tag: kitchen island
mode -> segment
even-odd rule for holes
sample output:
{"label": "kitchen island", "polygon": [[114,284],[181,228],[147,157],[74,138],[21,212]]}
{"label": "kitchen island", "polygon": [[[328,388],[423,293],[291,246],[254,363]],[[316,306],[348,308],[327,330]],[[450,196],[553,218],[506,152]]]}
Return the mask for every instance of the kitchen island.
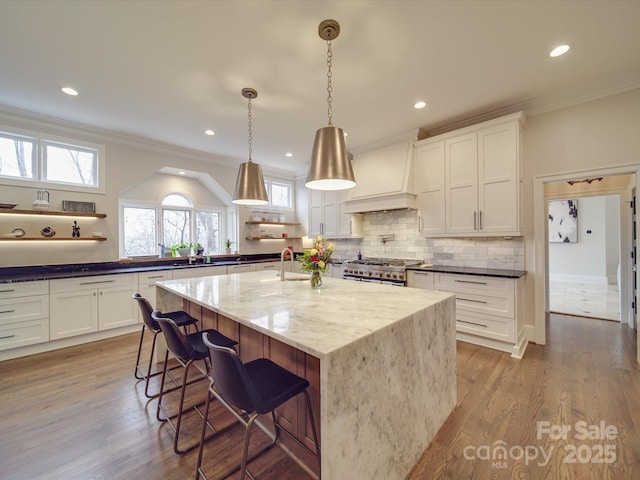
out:
{"label": "kitchen island", "polygon": [[[288,273],[284,282],[274,270],[157,282],[157,306],[164,311],[184,309],[201,319],[204,327],[215,328],[239,341],[240,354],[244,362],[264,355],[309,379],[315,420],[319,428],[322,457],[322,478],[326,480],[359,479],[403,479],[415,464],[456,404],[455,298],[449,293],[326,278],[320,290],[311,289],[307,275]],[[308,419],[303,418],[304,410],[293,401],[288,407],[278,412],[288,431],[311,450]],[[312,456],[287,444],[304,464],[317,473]]]}

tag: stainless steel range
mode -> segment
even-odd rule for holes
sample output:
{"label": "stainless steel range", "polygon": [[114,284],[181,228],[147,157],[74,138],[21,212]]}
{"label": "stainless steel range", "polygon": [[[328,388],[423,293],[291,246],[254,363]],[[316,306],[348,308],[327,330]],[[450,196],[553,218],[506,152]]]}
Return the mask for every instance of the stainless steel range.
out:
{"label": "stainless steel range", "polygon": [[409,259],[377,258],[364,258],[360,260],[348,260],[343,262],[343,278],[353,280],[390,284],[400,286],[406,286],[406,277],[405,270],[407,267],[421,264],[421,260]]}

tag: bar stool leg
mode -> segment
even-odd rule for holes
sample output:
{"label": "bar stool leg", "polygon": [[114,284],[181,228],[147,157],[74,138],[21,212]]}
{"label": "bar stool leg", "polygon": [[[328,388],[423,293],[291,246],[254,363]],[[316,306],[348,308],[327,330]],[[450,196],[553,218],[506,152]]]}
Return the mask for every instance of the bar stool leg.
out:
{"label": "bar stool leg", "polygon": [[139,375],[139,366],[141,353],[146,326],[143,323],[142,327],[142,331],[140,337],[139,345],[136,362],[134,373],[135,378],[139,380],[145,379],[144,378],[144,377]]}

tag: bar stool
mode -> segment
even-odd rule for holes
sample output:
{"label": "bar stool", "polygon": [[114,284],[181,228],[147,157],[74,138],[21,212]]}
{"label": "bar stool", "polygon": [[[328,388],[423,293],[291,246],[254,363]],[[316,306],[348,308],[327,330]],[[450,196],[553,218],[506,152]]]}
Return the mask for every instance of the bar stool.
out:
{"label": "bar stool", "polygon": [[[213,329],[208,329],[198,332],[185,335],[174,320],[165,316],[159,310],[154,310],[151,315],[154,320],[158,323],[166,341],[167,346],[156,415],[159,421],[168,423],[174,432],[174,453],[182,454],[198,446],[197,442],[184,449],[179,449],[179,440],[180,430],[184,408],[184,400],[187,385],[207,378],[208,370],[209,353],[207,347],[203,344],[202,334],[206,333],[211,339],[226,347],[233,347],[238,343]],[[170,416],[162,403],[163,395],[167,393],[164,389],[164,384],[168,368],[168,356],[170,352],[183,369],[183,377],[179,387],[181,391],[177,414]],[[189,382],[188,378],[189,370],[192,365],[203,375]],[[206,422],[206,416],[203,416],[198,408],[203,402],[192,407]],[[201,362],[204,368],[198,368],[197,362]]]}
{"label": "bar stool", "polygon": [[[161,330],[159,325],[151,316],[153,309],[149,301],[136,292],[132,296],[137,302],[142,316],[143,322],[141,333],[134,374],[135,378],[139,380],[145,380],[145,388],[144,393],[147,398],[154,398],[159,394],[150,395],[148,391],[150,378],[161,374],[162,370],[152,373],[151,372],[157,337]],[[179,326],[186,331],[188,327],[193,326],[197,332],[199,329],[198,324],[198,320],[183,311],[176,311],[163,314],[163,316],[170,318]],[[145,330],[149,330],[153,336],[151,349],[148,366],[146,374],[140,369],[140,360]]]}
{"label": "bar stool", "polygon": [[[304,393],[315,444],[315,454],[320,465],[320,448],[308,391],[309,381],[294,374],[268,359],[260,358],[243,364],[237,352],[223,345],[216,343],[216,339],[204,331],[202,335],[203,342],[209,350],[211,366],[211,376],[204,413],[195,479],[206,478],[201,468],[207,418],[212,394],[245,426],[245,437],[241,464],[227,472],[222,478],[225,478],[241,469],[241,480],[247,475],[253,480],[254,478],[246,468],[249,463],[276,445],[279,439],[280,427],[274,414],[275,409],[300,393]],[[251,429],[258,415],[271,413],[275,434],[271,443],[248,458],[248,452]],[[300,443],[306,450],[308,448]]]}

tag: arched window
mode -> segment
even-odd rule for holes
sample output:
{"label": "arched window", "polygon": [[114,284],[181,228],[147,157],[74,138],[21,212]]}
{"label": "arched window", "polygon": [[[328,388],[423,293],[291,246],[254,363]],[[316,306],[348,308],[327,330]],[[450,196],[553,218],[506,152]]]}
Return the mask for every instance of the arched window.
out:
{"label": "arched window", "polygon": [[195,208],[193,201],[184,193],[170,193],[163,198],[158,206],[145,206],[128,204],[122,206],[123,230],[122,255],[127,257],[136,256],[144,256],[158,254],[162,256],[175,246],[192,246],[195,252],[199,247],[207,254],[215,254],[222,253],[222,239],[224,234],[221,230],[223,214],[222,210]]}
{"label": "arched window", "polygon": [[192,203],[190,199],[183,195],[178,193],[172,193],[165,196],[161,203],[164,206],[192,207]]}

